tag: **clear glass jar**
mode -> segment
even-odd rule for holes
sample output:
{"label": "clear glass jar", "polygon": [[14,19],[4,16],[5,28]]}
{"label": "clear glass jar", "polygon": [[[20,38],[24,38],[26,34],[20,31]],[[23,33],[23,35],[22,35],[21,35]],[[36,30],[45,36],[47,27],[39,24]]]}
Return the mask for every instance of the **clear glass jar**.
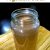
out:
{"label": "clear glass jar", "polygon": [[12,15],[11,26],[14,32],[15,36],[16,46],[17,50],[36,50],[36,44],[38,32],[38,29],[40,24],[38,18],[38,13],[35,9],[27,8],[20,8],[22,9],[18,9],[12,12],[11,17]]}

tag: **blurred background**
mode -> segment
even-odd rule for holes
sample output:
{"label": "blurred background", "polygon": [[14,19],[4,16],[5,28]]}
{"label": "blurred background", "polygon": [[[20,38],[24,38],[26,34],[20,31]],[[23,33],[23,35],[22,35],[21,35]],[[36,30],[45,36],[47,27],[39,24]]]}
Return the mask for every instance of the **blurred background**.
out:
{"label": "blurred background", "polygon": [[10,31],[8,30],[12,27],[10,27],[11,15],[12,11],[16,10],[14,9],[23,8],[33,8],[37,10],[39,15],[40,25],[45,27],[46,29],[50,30],[50,3],[0,3],[0,34],[4,34],[5,32]]}

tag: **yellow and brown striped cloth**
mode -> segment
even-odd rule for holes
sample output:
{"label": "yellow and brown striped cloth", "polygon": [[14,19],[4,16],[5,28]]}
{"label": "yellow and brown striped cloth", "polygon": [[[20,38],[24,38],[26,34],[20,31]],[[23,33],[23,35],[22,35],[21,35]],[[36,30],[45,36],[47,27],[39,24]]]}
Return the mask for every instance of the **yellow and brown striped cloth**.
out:
{"label": "yellow and brown striped cloth", "polygon": [[[49,31],[45,28],[41,26],[40,25],[38,32],[38,33],[37,46],[37,50],[50,50],[50,31]],[[16,48],[14,38],[13,32],[14,31],[10,30],[8,32],[2,35],[0,35],[0,50],[16,50]]]}

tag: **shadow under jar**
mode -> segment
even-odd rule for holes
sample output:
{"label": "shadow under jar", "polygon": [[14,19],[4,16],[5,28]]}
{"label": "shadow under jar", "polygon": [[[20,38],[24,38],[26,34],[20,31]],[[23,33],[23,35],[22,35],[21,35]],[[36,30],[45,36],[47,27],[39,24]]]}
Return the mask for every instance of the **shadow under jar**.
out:
{"label": "shadow under jar", "polygon": [[35,9],[27,8],[20,8],[22,9],[18,9],[12,12],[11,17],[12,15],[11,19],[12,18],[11,22],[11,26],[14,32],[15,41],[16,47],[17,50],[36,50],[36,44],[37,40],[38,30],[40,24],[38,18],[38,13]]}

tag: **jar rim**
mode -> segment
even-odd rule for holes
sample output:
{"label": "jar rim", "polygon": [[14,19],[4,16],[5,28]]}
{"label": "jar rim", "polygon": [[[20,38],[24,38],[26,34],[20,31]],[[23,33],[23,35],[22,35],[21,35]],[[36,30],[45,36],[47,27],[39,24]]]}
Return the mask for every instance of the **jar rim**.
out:
{"label": "jar rim", "polygon": [[28,13],[32,12],[33,13],[34,12],[38,18],[38,13],[35,9],[29,8],[19,8],[21,9],[17,9],[12,12],[11,14],[12,18],[16,12],[16,15],[18,15],[18,13],[22,13],[18,11],[21,11],[26,10],[31,11]]}

